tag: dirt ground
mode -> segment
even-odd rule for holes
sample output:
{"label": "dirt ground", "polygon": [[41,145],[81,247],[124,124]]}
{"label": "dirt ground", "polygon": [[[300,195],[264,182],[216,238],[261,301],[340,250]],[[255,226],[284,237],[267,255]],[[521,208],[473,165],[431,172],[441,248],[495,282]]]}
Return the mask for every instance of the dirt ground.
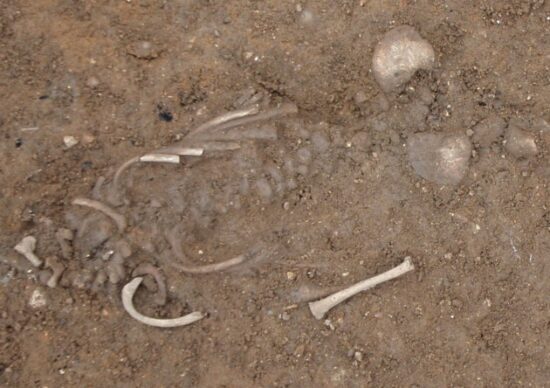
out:
{"label": "dirt ground", "polygon": [[[0,10],[0,386],[13,387],[103,386],[265,387],[550,387],[550,1],[540,0],[483,1],[283,0],[125,0],[2,0]],[[242,142],[239,150],[214,153],[207,158],[186,158],[182,165],[145,164],[128,169],[121,178],[120,201],[114,208],[128,219],[128,227],[120,233],[103,214],[70,204],[78,196],[107,200],[115,169],[126,160],[165,145],[177,144],[191,129],[216,116],[245,106],[252,100],[267,110],[288,102],[298,106],[298,113],[251,126],[277,137]],[[495,116],[535,137],[537,152],[525,158],[509,154],[502,133],[490,142],[474,142],[468,172],[458,185],[441,186],[417,176],[407,157],[407,138],[418,132],[472,135],[479,122]],[[387,31],[401,25],[411,25],[435,47],[436,65],[432,71],[419,71],[399,94],[383,94],[371,71],[373,49]],[[165,319],[193,311],[206,312],[208,317],[187,327],[168,329],[149,328],[132,319],[123,309],[119,292],[140,262],[154,264],[165,274],[169,301],[163,306],[154,305],[154,295],[141,286],[134,301],[139,311]],[[292,301],[299,286],[331,287],[348,285],[398,265],[405,256],[412,256],[416,271],[355,297],[330,311],[326,320],[315,320],[305,304]],[[48,269],[35,269],[12,248],[27,235],[36,236],[38,257],[57,257],[66,268],[58,287],[47,288]],[[201,275],[180,273],[170,241],[182,249],[188,263],[212,264],[243,253],[254,259],[232,271]],[[131,246],[117,279],[97,280],[111,269],[110,254],[125,241]],[[54,234],[60,227],[75,230],[74,255],[65,259]]]}

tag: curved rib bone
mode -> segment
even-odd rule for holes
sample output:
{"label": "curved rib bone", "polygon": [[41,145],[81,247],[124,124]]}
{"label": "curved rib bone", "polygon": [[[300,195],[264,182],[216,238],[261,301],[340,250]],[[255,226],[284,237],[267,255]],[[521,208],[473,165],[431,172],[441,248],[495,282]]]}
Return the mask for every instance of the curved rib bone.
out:
{"label": "curved rib bone", "polygon": [[170,328],[188,325],[197,321],[205,317],[205,314],[198,312],[194,312],[178,318],[168,319],[161,319],[148,317],[138,312],[133,305],[133,297],[137,289],[143,280],[143,277],[136,277],[124,286],[121,293],[123,305],[125,309],[131,317],[146,325],[163,328]]}

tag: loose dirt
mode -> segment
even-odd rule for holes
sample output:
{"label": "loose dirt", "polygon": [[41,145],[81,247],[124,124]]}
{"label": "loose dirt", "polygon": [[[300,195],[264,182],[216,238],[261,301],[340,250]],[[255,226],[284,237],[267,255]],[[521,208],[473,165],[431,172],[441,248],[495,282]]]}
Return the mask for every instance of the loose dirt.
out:
{"label": "loose dirt", "polygon": [[[0,386],[22,386],[335,387],[550,386],[550,193],[550,2],[542,0],[484,1],[442,1],[322,0],[318,1],[174,0],[81,1],[75,0],[1,0],[0,19]],[[240,149],[177,165],[143,164],[124,172],[118,211],[127,218],[128,228],[121,234],[105,215],[70,204],[80,196],[105,200],[115,170],[125,160],[177,142],[192,129],[218,115],[245,106],[252,101],[267,109],[286,102],[296,104],[299,113],[250,126],[251,134],[263,133],[267,138],[242,142]],[[373,49],[387,31],[399,25],[411,25],[435,48],[435,69],[417,72],[401,93],[383,94],[371,71]],[[409,162],[407,141],[419,132],[470,137],[473,145],[468,170],[458,184],[442,186],[419,177]],[[343,287],[398,265],[405,256],[412,256],[416,271],[358,296],[330,311],[327,322],[314,320],[306,305],[293,306],[292,298],[299,286]],[[119,293],[134,268],[143,263],[155,264],[166,276],[168,299],[164,306],[155,305],[155,294],[141,286],[134,300],[141,313],[168,319],[199,310],[209,315],[191,326],[164,330],[143,326],[124,313]],[[35,270],[12,248],[26,235],[36,236],[38,257],[56,256],[66,269],[57,288],[47,288],[48,270]],[[246,266],[215,274],[193,275],[177,272],[169,235],[181,249],[188,264],[207,265],[246,253],[251,259]],[[55,236],[59,227],[74,230],[74,258],[65,258]],[[510,148],[505,131],[512,128],[533,137],[527,148]],[[114,263],[109,252],[117,249],[125,257]],[[100,272],[115,278],[96,282]],[[95,185],[102,176],[107,184]]]}

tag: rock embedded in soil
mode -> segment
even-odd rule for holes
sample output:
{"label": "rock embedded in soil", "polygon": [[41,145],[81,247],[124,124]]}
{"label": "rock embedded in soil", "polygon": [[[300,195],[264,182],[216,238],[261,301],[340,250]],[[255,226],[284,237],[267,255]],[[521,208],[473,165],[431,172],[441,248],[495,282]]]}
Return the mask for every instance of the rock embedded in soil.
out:
{"label": "rock embedded in soil", "polygon": [[33,292],[29,301],[29,306],[34,309],[45,307],[47,304],[46,298],[42,290],[41,290],[37,288]]}
{"label": "rock embedded in soil", "polygon": [[429,42],[421,37],[419,33],[413,28],[409,26],[401,26],[393,29],[386,33],[375,49],[373,59],[373,70],[375,78],[382,89],[386,92],[390,92],[394,91],[408,82],[417,71],[421,69],[429,70],[434,66],[435,58],[435,54],[433,48]]}
{"label": "rock embedded in soil", "polygon": [[418,133],[409,137],[408,142],[408,158],[415,172],[425,179],[438,184],[445,185],[456,185],[463,179],[468,170],[472,147],[468,137],[464,135],[449,135],[429,133]]}
{"label": "rock embedded in soil", "polygon": [[517,158],[528,158],[534,156],[538,153],[538,149],[536,144],[534,135],[518,128],[519,127],[513,126],[506,131],[505,140],[505,149],[512,155]]}
{"label": "rock embedded in soil", "polygon": [[159,55],[159,49],[152,42],[148,41],[139,41],[131,44],[128,48],[127,53],[137,58],[142,59],[149,60],[157,58]]}
{"label": "rock embedded in soil", "polygon": [[473,136],[472,138],[475,143],[482,147],[488,147],[493,143],[497,142],[504,132],[506,126],[506,122],[501,117],[494,115],[486,118],[474,126],[473,131]]}

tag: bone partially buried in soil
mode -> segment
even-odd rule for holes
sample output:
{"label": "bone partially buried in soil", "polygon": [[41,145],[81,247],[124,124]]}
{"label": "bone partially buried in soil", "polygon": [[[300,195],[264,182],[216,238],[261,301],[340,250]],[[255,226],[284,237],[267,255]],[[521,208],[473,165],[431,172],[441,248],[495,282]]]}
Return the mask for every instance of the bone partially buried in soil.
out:
{"label": "bone partially buried in soil", "polygon": [[137,289],[144,279],[141,277],[136,277],[122,288],[122,300],[124,308],[132,318],[146,325],[162,328],[168,328],[184,326],[191,324],[205,317],[205,314],[198,312],[193,312],[181,317],[170,319],[161,319],[148,317],[138,312],[133,305],[133,297]]}

